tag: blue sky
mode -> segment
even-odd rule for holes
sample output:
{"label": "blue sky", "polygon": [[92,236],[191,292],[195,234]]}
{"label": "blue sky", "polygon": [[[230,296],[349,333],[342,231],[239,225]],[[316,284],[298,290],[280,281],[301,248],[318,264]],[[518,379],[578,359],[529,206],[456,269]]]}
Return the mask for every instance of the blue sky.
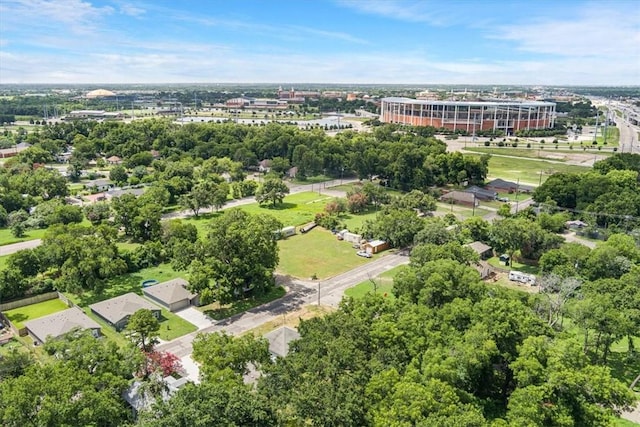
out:
{"label": "blue sky", "polygon": [[582,85],[640,85],[640,0],[612,0],[595,2],[535,0],[524,1],[488,0],[419,1],[399,0],[201,0],[164,1],[94,0],[0,0],[0,83],[286,83],[475,84]]}

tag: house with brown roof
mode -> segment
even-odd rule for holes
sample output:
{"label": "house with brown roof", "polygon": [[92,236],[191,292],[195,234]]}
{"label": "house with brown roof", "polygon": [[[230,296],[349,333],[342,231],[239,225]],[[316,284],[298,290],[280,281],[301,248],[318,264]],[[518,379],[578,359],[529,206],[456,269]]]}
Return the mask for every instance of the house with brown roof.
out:
{"label": "house with brown roof", "polygon": [[472,207],[475,206],[477,207],[479,203],[475,195],[475,194],[462,191],[451,191],[440,196],[440,201],[447,203],[456,204]]}
{"label": "house with brown roof", "polygon": [[76,328],[83,330],[90,329],[95,337],[100,336],[100,325],[88,316],[78,307],[74,307],[50,315],[25,322],[24,325],[29,335],[33,338],[35,345],[39,345],[44,344],[49,338],[56,338]]}
{"label": "house with brown roof", "polygon": [[106,160],[109,165],[118,165],[122,164],[122,159],[119,157],[114,155],[107,158]]}
{"label": "house with brown roof", "polygon": [[370,254],[376,254],[390,248],[390,246],[388,242],[381,240],[373,240],[365,243],[361,245],[362,250],[363,250]]}
{"label": "house with brown roof", "polygon": [[192,305],[198,305],[198,295],[191,292],[187,289],[188,283],[185,279],[177,278],[172,280],[151,286],[143,288],[143,294],[154,302],[164,307],[173,312],[186,308]]}
{"label": "house with brown roof", "polygon": [[493,255],[492,252],[492,247],[484,243],[479,241],[475,241],[475,242],[463,245],[470,248],[483,260],[489,258]]}
{"label": "house with brown roof", "polygon": [[491,181],[484,186],[488,190],[494,191],[502,193],[513,193],[517,192],[522,193],[529,193],[533,191],[534,187],[514,182],[508,181],[499,178]]}
{"label": "house with brown roof", "polygon": [[143,309],[150,310],[156,318],[160,318],[161,309],[135,293],[128,293],[123,295],[93,304],[89,306],[92,312],[119,331],[125,328],[131,315],[137,311]]}

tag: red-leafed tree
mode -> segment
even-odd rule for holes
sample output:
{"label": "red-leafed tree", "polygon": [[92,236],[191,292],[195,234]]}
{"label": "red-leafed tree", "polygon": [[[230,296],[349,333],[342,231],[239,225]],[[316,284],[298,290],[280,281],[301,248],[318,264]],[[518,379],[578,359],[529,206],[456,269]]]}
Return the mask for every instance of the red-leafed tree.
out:
{"label": "red-leafed tree", "polygon": [[162,352],[151,350],[153,351],[145,352],[145,359],[144,376],[147,377],[155,372],[162,373],[163,378],[169,376],[181,370],[182,366],[179,358],[174,354],[167,352]]}

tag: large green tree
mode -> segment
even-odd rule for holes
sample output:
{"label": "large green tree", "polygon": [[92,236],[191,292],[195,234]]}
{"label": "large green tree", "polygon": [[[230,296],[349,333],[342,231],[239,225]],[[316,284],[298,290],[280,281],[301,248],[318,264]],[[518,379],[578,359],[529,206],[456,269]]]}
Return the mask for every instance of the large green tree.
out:
{"label": "large green tree", "polygon": [[201,256],[202,262],[196,259],[190,268],[190,284],[193,290],[200,292],[202,303],[214,301],[226,302],[236,298],[241,298],[248,292],[263,293],[274,285],[273,271],[278,262],[278,248],[273,236],[273,232],[282,228],[282,224],[269,215],[251,215],[239,209],[231,209],[211,222],[210,231],[205,241]]}
{"label": "large green tree", "polygon": [[266,203],[270,203],[274,206],[283,201],[285,195],[289,193],[289,189],[285,183],[281,179],[273,177],[269,177],[259,186],[255,194],[256,200],[259,204]]}

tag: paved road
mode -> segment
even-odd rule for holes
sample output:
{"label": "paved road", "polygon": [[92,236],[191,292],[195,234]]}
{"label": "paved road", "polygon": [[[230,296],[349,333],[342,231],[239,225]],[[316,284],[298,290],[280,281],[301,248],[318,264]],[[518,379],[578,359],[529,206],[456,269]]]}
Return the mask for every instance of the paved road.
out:
{"label": "paved road", "polygon": [[13,244],[0,246],[0,256],[6,256],[24,249],[30,249],[34,248],[38,246],[42,243],[42,239],[33,239],[35,240],[30,240]]}
{"label": "paved road", "polygon": [[617,116],[614,120],[620,132],[620,138],[619,143],[620,147],[620,151],[624,153],[640,153],[640,147],[638,139],[638,132],[640,132],[640,128],[635,126],[631,125],[623,119]]}
{"label": "paved road", "polygon": [[282,298],[255,308],[211,326],[162,344],[158,346],[158,350],[171,352],[182,358],[192,353],[192,342],[198,333],[216,332],[225,331],[230,334],[237,335],[280,317],[284,314],[295,311],[306,305],[318,303],[318,282],[320,286],[320,303],[326,305],[337,306],[343,295],[344,290],[399,265],[407,264],[410,259],[406,256],[389,254],[350,271],[324,281],[316,282],[292,280],[287,284],[288,290],[287,294]]}

